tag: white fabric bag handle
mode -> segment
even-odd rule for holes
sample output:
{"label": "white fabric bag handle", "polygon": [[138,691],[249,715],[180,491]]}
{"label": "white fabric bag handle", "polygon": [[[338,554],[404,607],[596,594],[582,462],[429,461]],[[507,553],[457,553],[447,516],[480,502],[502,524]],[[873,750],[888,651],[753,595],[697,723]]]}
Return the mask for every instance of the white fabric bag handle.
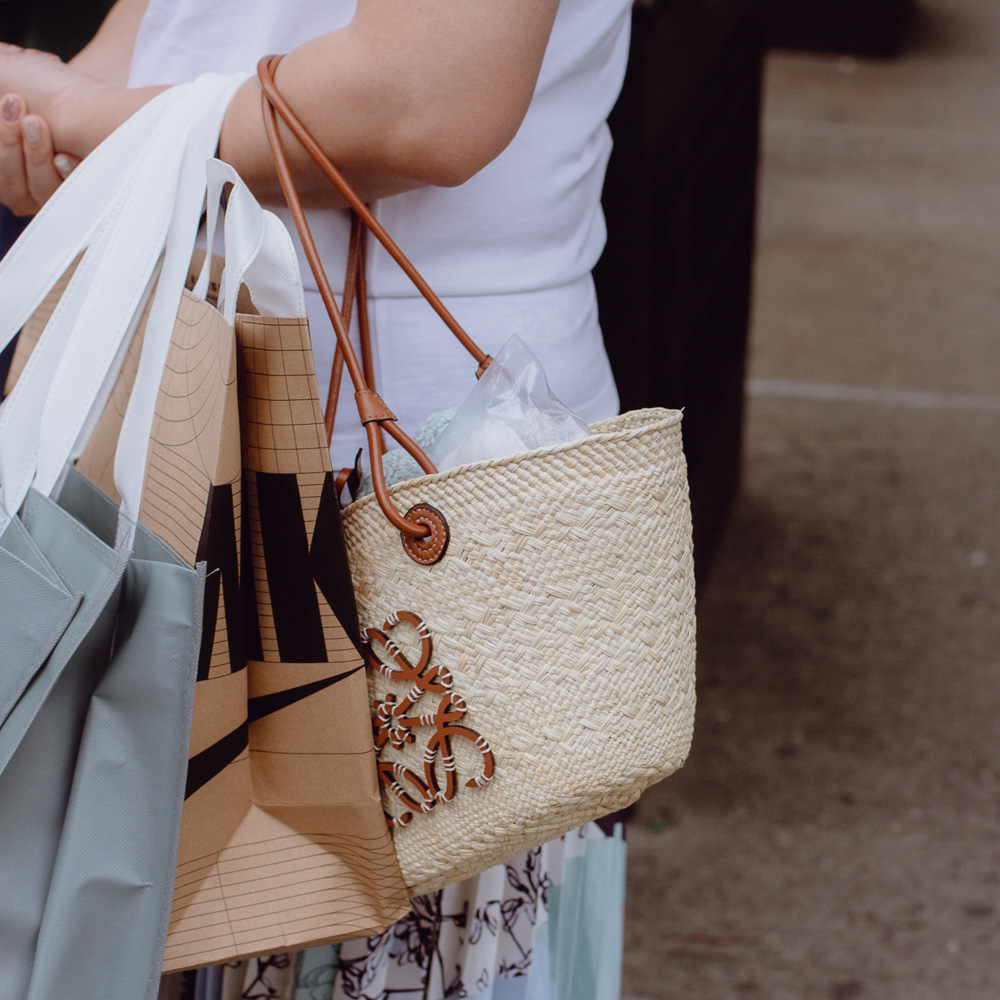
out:
{"label": "white fabric bag handle", "polygon": [[291,237],[277,216],[261,207],[233,167],[215,158],[207,163],[209,196],[216,204],[226,183],[233,184],[226,209],[224,228],[225,266],[220,285],[219,308],[228,324],[234,323],[240,286],[246,284],[254,304],[263,317],[305,317],[306,307],[298,259]]}
{"label": "white fabric bag handle", "polygon": [[0,344],[6,347],[76,257],[90,246],[93,250],[78,267],[15,388],[0,410],[0,531],[23,500],[23,480],[31,471],[45,398],[65,346],[65,340],[76,319],[104,251],[93,245],[101,232],[107,238],[112,219],[117,215],[143,160],[141,152],[158,130],[164,109],[172,100],[167,93],[150,102],[96,149],[58,190],[0,263]]}
{"label": "white fabric bag handle", "polygon": [[0,261],[0,349],[7,346],[77,256],[91,243],[101,226],[117,209],[127,188],[138,169],[139,153],[159,128],[164,108],[175,99],[170,90],[149,102],[87,156],[50,198],[11,249]]}
{"label": "white fabric bag handle", "polygon": [[[212,85],[196,128],[192,129],[184,155],[174,212],[171,220],[163,263],[146,327],[140,361],[116,450],[114,476],[122,501],[119,521],[118,544],[130,544],[138,521],[156,402],[180,302],[183,294],[205,202],[207,182],[206,164],[216,149],[224,115],[236,91],[248,77],[239,75],[212,79]],[[75,437],[70,448],[61,450],[57,458],[64,458],[60,470],[71,457],[78,441]]]}
{"label": "white fabric bag handle", "polygon": [[[149,129],[128,130],[139,145],[134,150],[110,141],[100,147],[97,167],[83,176],[89,181],[100,173],[102,163],[108,167],[111,183],[118,182],[118,191],[105,193],[103,204],[91,205],[89,217],[84,202],[91,194],[100,195],[99,184],[74,184],[75,171],[0,263],[0,301],[13,305],[10,311],[2,310],[0,343],[8,343],[80,251],[87,250],[30,357],[14,389],[0,410],[0,531],[17,512],[29,488],[37,466],[41,423],[53,382],[64,356],[70,333],[79,326],[80,316],[111,249],[124,211],[139,176],[153,165],[149,161],[158,150],[156,138],[165,128],[178,98],[169,90],[155,100],[157,115],[144,116]],[[80,335],[100,350],[100,334],[112,331],[108,323],[95,330],[81,329]],[[65,247],[59,241],[65,223],[69,235]],[[56,256],[56,264],[47,268],[45,264],[52,256]],[[120,167],[124,161],[130,166],[126,174]]]}
{"label": "white fabric bag handle", "polygon": [[[115,455],[115,482],[122,498],[118,545],[130,544],[139,515],[156,401],[205,198],[210,216],[226,183],[232,184],[225,222],[225,251],[227,263],[219,305],[227,322],[234,323],[239,284],[246,283],[259,313],[266,316],[305,316],[306,312],[297,255],[287,230],[275,215],[262,209],[233,167],[209,156],[214,149],[225,111],[242,78],[232,78],[210,86],[206,104],[190,133],[181,168],[177,197],[166,240],[166,251],[146,327],[140,360]],[[47,439],[43,437],[42,450],[47,465],[40,464],[35,487],[50,493],[67,463],[83,448],[79,435],[67,455],[72,432],[64,422],[54,417],[53,434],[61,435],[60,443],[49,452]],[[83,342],[75,339],[51,391],[56,400],[63,401],[60,379],[67,378],[66,393],[83,387],[79,366],[94,357]],[[140,206],[147,201],[146,184],[139,184],[132,197]],[[117,269],[106,272],[114,278]],[[45,417],[57,412],[54,406]],[[105,365],[95,364],[97,372]]]}
{"label": "white fabric bag handle", "polygon": [[[122,500],[119,519],[117,545],[130,545],[139,519],[155,406],[200,220],[200,208],[206,197],[209,213],[218,205],[225,183],[233,184],[225,216],[225,266],[220,289],[219,308],[228,324],[234,324],[239,286],[245,282],[260,315],[298,317],[307,315],[297,255],[287,230],[275,215],[262,209],[232,166],[205,156],[208,139],[213,150],[224,113],[232,94],[218,107],[218,120],[208,126],[188,148],[188,158],[194,164],[182,179],[190,184],[187,194],[178,198],[156,294],[146,328],[142,352],[115,454],[115,482]],[[199,211],[192,213],[187,207],[196,203]]]}
{"label": "white fabric bag handle", "polygon": [[[80,266],[89,282],[79,281],[73,295],[83,300],[65,352],[59,352],[59,324],[47,326],[35,353],[48,344],[38,357],[51,358],[53,348],[63,355],[50,386],[44,385],[41,363],[31,379],[27,367],[0,415],[0,478],[5,519],[15,514],[38,468],[37,488],[50,493],[77,443],[80,433],[121,348],[156,269],[165,241],[175,248],[165,258],[151,312],[143,353],[146,370],[163,369],[157,355],[165,356],[202,207],[205,188],[204,162],[214,149],[226,106],[247,76],[223,77],[211,75],[165,92],[157,98],[157,122],[139,155],[131,148],[126,155],[133,172],[99,240]],[[151,424],[156,391],[134,393],[127,420],[133,438],[144,422]],[[135,522],[141,497],[141,477],[133,475],[122,483],[124,516]],[[43,411],[37,449],[31,439],[41,395]],[[149,432],[143,444],[143,465]],[[177,266],[186,250],[188,260]],[[65,309],[63,327],[71,310]]]}
{"label": "white fabric bag handle", "polygon": [[230,325],[235,321],[238,294],[241,285],[246,284],[254,305],[263,316],[305,317],[306,308],[297,253],[288,231],[277,216],[261,207],[234,168],[220,159],[211,159],[207,165],[207,213],[206,217],[207,253],[192,293],[203,299],[206,295],[210,278],[212,252],[222,192],[226,184],[232,184],[224,222],[225,263],[217,305]]}

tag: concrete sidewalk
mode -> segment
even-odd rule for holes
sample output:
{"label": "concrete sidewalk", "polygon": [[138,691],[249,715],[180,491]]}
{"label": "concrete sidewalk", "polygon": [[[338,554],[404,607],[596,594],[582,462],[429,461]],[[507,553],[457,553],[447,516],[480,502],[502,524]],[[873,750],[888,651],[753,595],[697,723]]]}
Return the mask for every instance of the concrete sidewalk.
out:
{"label": "concrete sidewalk", "polygon": [[1000,5],[990,0],[923,0],[922,35],[908,55],[888,63],[781,54],[769,58],[745,486],[711,580],[700,596],[699,704],[694,749],[687,768],[646,795],[631,829],[625,997],[647,1000],[995,1000],[1000,994],[1000,158]]}

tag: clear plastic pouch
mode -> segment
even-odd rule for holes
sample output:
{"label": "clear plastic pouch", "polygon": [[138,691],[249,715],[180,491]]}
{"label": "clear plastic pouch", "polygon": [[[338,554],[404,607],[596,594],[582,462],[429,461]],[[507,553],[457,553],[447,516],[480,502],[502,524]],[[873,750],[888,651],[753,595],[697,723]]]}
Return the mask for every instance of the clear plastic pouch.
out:
{"label": "clear plastic pouch", "polygon": [[[515,335],[508,339],[486,371],[458,408],[435,413],[422,423],[413,437],[440,471],[476,461],[502,458],[512,454],[577,440],[589,435],[590,427],[553,395],[541,363],[520,338]],[[386,454],[384,464],[386,479],[390,485],[422,474],[416,462],[405,451],[393,450]],[[371,492],[370,475],[363,475],[359,496]]]}

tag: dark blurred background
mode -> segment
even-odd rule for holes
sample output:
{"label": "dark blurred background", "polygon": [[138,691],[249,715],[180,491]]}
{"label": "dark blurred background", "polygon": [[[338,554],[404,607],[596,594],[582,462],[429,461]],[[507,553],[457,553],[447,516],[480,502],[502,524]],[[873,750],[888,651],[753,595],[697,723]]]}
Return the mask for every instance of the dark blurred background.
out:
{"label": "dark blurred background", "polygon": [[0,40],[55,52],[65,59],[70,58],[93,36],[102,19],[113,4],[107,0],[0,0]]}

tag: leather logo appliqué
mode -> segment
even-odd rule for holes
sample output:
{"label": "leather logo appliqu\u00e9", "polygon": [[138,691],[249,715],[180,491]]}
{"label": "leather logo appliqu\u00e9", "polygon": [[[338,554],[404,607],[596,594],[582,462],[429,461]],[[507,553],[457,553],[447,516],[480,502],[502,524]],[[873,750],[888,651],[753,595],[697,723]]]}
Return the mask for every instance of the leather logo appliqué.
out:
{"label": "leather logo appliqu\u00e9", "polygon": [[[389,616],[382,630],[371,628],[365,630],[365,657],[368,665],[390,680],[411,685],[401,700],[392,693],[373,703],[373,722],[376,749],[380,757],[386,747],[401,748],[416,741],[414,730],[420,727],[433,728],[424,752],[423,777],[398,762],[379,760],[377,766],[380,780],[404,806],[406,811],[397,816],[388,816],[389,827],[399,828],[409,823],[415,813],[427,813],[439,803],[451,801],[457,793],[459,781],[451,742],[453,738],[469,739],[482,756],[483,770],[465,782],[467,788],[479,788],[493,779],[496,759],[491,748],[482,735],[460,722],[468,709],[467,702],[453,691],[453,678],[447,667],[430,665],[432,650],[431,634],[425,622],[413,612],[401,611]],[[420,642],[420,655],[417,664],[411,663],[387,633],[403,622],[417,631]],[[408,714],[422,697],[440,695],[436,711],[415,715]],[[443,761],[444,779],[443,788],[438,773],[438,760]],[[376,652],[376,648],[386,656],[383,660]]]}

